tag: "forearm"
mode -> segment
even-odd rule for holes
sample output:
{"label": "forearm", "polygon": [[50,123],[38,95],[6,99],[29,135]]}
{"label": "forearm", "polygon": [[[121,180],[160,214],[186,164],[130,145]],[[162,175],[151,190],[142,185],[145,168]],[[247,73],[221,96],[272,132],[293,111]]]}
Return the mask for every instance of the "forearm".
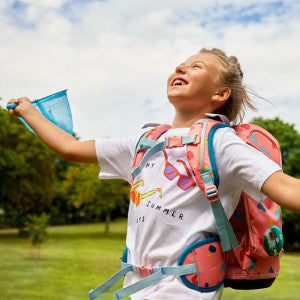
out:
{"label": "forearm", "polygon": [[40,113],[36,110],[32,110],[29,114],[23,116],[24,119],[37,135],[47,146],[59,155],[65,159],[69,160],[70,156],[72,153],[72,149],[78,141],[74,137],[58,127],[48,120]]}
{"label": "forearm", "polygon": [[66,160],[85,163],[98,163],[95,147],[95,143],[94,140],[86,141],[79,141],[71,135],[66,132],[55,125],[47,119],[37,110],[32,105],[28,98],[22,97],[23,98],[9,100],[9,103],[18,103],[18,106],[14,109],[9,109],[9,113],[14,116],[23,118],[34,131],[41,140],[51,149]]}
{"label": "forearm", "polygon": [[300,213],[300,179],[297,179],[285,174],[280,172],[276,172],[269,177],[263,185],[261,191],[267,196],[282,207],[296,213]]}

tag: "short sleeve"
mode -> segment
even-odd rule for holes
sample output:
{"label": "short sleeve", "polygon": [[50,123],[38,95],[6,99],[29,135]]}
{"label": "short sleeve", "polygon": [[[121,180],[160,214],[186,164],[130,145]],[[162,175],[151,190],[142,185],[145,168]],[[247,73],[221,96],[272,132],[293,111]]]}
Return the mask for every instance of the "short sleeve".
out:
{"label": "short sleeve", "polygon": [[221,128],[216,131],[214,138],[214,152],[220,180],[220,185],[222,184],[224,189],[240,189],[250,195],[255,200],[259,202],[263,201],[265,197],[261,192],[262,186],[269,176],[278,171],[282,171],[281,167],[259,151],[247,144],[241,139],[238,137],[232,128]]}
{"label": "short sleeve", "polygon": [[140,136],[140,135],[124,138],[102,138],[95,141],[96,152],[98,160],[100,167],[99,179],[123,179],[131,183],[131,176],[130,174],[135,152],[135,148]]}

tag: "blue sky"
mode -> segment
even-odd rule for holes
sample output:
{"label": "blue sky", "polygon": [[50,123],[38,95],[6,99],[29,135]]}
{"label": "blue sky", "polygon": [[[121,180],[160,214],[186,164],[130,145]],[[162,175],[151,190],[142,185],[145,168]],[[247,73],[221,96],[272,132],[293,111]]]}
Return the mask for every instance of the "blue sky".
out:
{"label": "blue sky", "polygon": [[[255,99],[261,116],[268,117],[278,116],[286,121],[294,123],[300,131],[299,83],[300,67],[300,55],[298,50],[300,45],[300,3],[295,0],[280,1],[236,0],[214,0],[158,1],[108,0],[104,1],[30,0],[19,1],[3,0],[0,4],[0,60],[2,70],[0,80],[0,95],[4,100],[1,105],[11,98],[25,95],[33,99],[42,97],[67,88],[73,115],[75,131],[84,139],[106,136],[121,136],[133,134],[146,122],[172,122],[173,110],[166,97],[166,80],[177,65],[203,47],[219,47],[229,54],[238,56],[245,75],[245,83],[273,103],[273,106],[263,100]],[[253,117],[253,113],[247,112],[246,121]]]}

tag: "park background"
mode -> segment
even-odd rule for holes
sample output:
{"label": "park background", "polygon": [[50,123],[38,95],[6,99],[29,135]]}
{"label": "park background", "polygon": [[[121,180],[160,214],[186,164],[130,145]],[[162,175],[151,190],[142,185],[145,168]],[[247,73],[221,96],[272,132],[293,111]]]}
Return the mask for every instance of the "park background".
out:
{"label": "park background", "polygon": [[[255,122],[268,130],[279,140],[282,150],[284,171],[300,179],[300,109],[298,97],[300,90],[299,78],[300,72],[300,6],[299,1],[239,1],[235,0],[217,1],[130,1],[30,0],[19,1],[3,0],[0,4],[0,95],[2,108],[11,97],[27,96],[33,100],[67,88],[74,121],[74,135],[80,139],[123,136],[135,134],[143,124],[149,122],[171,122],[173,111],[166,98],[166,79],[176,66],[203,47],[218,47],[239,58],[249,87],[269,101],[253,98],[259,110],[257,114],[247,112],[245,120]],[[125,242],[129,185],[122,181],[98,181],[99,166],[68,163],[43,146],[17,119],[10,117],[5,109],[0,110],[0,299],[8,300],[59,299],[86,299],[87,292],[118,269]],[[298,215],[283,210],[285,246],[280,277],[269,290],[242,293],[226,289],[224,298],[245,299],[262,296],[268,299],[300,299],[297,289],[300,278],[300,257],[298,253],[300,245],[300,220]],[[32,252],[32,241],[28,238],[30,226],[45,228],[47,234],[39,252]],[[113,299],[108,293],[103,299]]]}

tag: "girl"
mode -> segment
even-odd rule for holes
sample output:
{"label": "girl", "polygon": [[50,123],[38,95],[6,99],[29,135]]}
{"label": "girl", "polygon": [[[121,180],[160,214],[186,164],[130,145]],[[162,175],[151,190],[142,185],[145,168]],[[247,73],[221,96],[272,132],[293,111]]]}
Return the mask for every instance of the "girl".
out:
{"label": "girl", "polygon": [[[20,104],[13,110],[9,110],[10,114],[24,119],[46,145],[67,160],[88,163],[99,163],[101,167],[99,177],[103,179],[112,178],[122,178],[133,184],[128,219],[128,226],[126,243],[128,250],[127,261],[135,265],[166,266],[176,266],[180,255],[187,247],[195,242],[217,234],[211,208],[203,193],[194,182],[188,167],[185,147],[161,151],[153,155],[140,174],[132,181],[130,172],[139,136],[120,139],[102,139],[86,141],[78,141],[73,137],[46,120],[31,104],[26,97],[8,101]],[[199,119],[206,118],[206,113],[222,113],[233,123],[242,118],[245,107],[255,109],[251,103],[242,82],[243,74],[237,59],[233,56],[227,57],[225,53],[217,49],[203,49],[198,53],[192,56],[178,66],[168,80],[167,89],[168,99],[175,109],[175,115],[171,129],[160,138],[177,135],[187,135],[190,126]],[[300,213],[300,181],[282,173],[279,166],[262,154],[242,141],[231,128],[220,128],[215,134],[213,143],[220,180],[219,185],[220,198],[228,218],[232,215],[237,205],[241,191],[245,192],[258,202],[263,201],[263,193],[284,208]],[[138,300],[146,298],[150,300],[185,299],[220,299],[222,291],[222,287],[215,291],[207,293],[203,293],[187,288],[177,276],[165,276],[160,282],[133,295],[131,299]],[[129,272],[125,279],[125,286],[140,280],[137,274]],[[182,177],[188,178],[189,184],[182,184]],[[170,176],[170,172],[177,172],[175,176]]]}

